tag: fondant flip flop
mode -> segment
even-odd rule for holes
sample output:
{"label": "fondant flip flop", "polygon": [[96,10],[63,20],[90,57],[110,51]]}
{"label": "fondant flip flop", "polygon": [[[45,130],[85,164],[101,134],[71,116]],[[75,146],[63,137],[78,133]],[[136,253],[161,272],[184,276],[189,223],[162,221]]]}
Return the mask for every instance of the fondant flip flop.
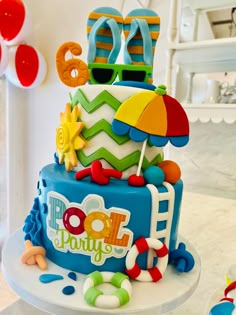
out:
{"label": "fondant flip flop", "polygon": [[87,24],[87,36],[89,41],[88,56],[88,63],[108,63],[113,64],[115,63],[121,48],[121,34],[123,27],[123,18],[120,12],[114,8],[108,7],[102,7],[98,8],[89,14]]}
{"label": "fondant flip flop", "polygon": [[[130,12],[124,20],[124,24],[123,28],[126,41],[125,40],[124,55],[124,62],[127,64],[152,65],[155,50],[156,42],[159,36],[160,28],[160,19],[156,12],[151,9],[136,9]],[[152,78],[149,78],[149,83],[152,83]]]}

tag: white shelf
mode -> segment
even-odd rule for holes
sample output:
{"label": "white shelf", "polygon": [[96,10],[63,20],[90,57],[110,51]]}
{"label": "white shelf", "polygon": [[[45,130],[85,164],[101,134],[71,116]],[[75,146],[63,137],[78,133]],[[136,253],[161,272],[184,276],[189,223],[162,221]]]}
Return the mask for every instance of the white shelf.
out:
{"label": "white shelf", "polygon": [[174,50],[173,62],[181,67],[186,71],[190,72],[201,73],[217,72],[234,71],[236,70],[236,57],[235,53],[236,49],[236,37],[231,38],[226,38],[211,40],[190,42],[186,43],[170,43],[169,48]]}
{"label": "white shelf", "polygon": [[[195,11],[193,39],[197,39],[198,24],[199,12],[208,10],[234,6],[235,1],[231,0],[221,1],[223,0],[211,0],[199,1],[191,0],[187,1],[179,0],[171,0],[171,6],[169,40],[169,47],[167,77],[167,86],[171,94],[178,99],[178,88],[176,83],[182,84],[186,87],[185,96],[186,100],[190,100],[192,96],[193,79],[195,74],[200,73],[204,74],[213,73],[236,72],[236,37],[194,41],[190,42],[178,43],[179,35],[179,30],[181,10],[184,4],[191,7]],[[218,123],[223,121],[229,124],[236,122],[236,104],[185,104],[184,106],[190,122],[200,121],[203,122],[210,122]]]}
{"label": "white shelf", "polygon": [[236,122],[236,104],[184,104],[182,103],[190,122],[193,122],[200,121],[203,123],[211,122],[216,123],[225,122],[229,124]]}
{"label": "white shelf", "polygon": [[208,0],[200,1],[192,0],[188,0],[188,2],[190,6],[193,10],[214,10],[212,9],[216,10],[220,8],[229,7],[234,7],[235,5],[235,0],[223,0],[225,1],[219,0]]}

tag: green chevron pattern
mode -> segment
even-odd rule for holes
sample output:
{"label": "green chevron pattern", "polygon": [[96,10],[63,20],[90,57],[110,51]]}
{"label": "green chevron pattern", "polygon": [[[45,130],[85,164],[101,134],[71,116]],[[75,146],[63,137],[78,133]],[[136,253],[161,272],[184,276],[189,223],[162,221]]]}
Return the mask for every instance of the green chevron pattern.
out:
{"label": "green chevron pattern", "polygon": [[113,133],[110,123],[105,120],[106,119],[101,119],[101,120],[94,124],[92,127],[88,128],[84,127],[81,133],[85,140],[88,140],[92,138],[98,134],[103,131],[118,144],[120,145],[130,140],[129,136],[127,135],[123,136],[119,136]]}
{"label": "green chevron pattern", "polygon": [[[119,159],[116,157],[114,155],[104,148],[101,148],[89,156],[86,156],[83,151],[83,150],[78,151],[77,154],[78,158],[80,162],[84,167],[88,167],[93,161],[103,159],[107,161],[113,168],[118,170],[122,172],[136,164],[137,166],[139,159],[140,155],[140,151],[136,151],[128,155],[122,159]],[[159,155],[155,156],[153,160],[149,161],[148,161],[146,157],[144,157],[142,167],[144,170],[150,166],[158,164],[164,160],[163,154],[157,154]]]}
{"label": "green chevron pattern", "polygon": [[[103,131],[119,145],[121,145],[127,142],[128,141],[132,141],[128,135],[120,136],[117,135],[113,133],[110,123],[105,120],[106,119],[101,119],[101,120],[94,124],[92,127],[88,128],[84,127],[81,132],[81,135],[85,138],[83,139],[88,140],[92,138],[98,134]],[[148,142],[147,141],[147,146],[149,147],[153,146]]]}
{"label": "green chevron pattern", "polygon": [[75,105],[80,104],[85,109],[87,113],[91,113],[95,111],[99,108],[104,104],[108,105],[116,111],[118,111],[117,110],[121,104],[122,103],[107,91],[105,89],[92,100],[90,102],[85,95],[82,91],[83,90],[78,89],[71,101],[71,103],[72,109]]}
{"label": "green chevron pattern", "polygon": [[[138,163],[140,156],[140,150],[137,150],[130,153],[122,159],[118,159],[111,151],[113,151],[113,145],[109,150],[103,147],[101,147],[90,155],[87,157],[83,150],[78,150],[77,155],[78,159],[83,166],[87,167],[92,164],[93,161],[103,159],[107,161],[112,167],[122,172],[128,169],[134,165],[138,165]],[[74,96],[75,97],[71,97],[71,106],[72,108],[78,104],[82,106],[85,111],[89,114],[93,113],[105,104],[109,106],[116,112],[122,103],[105,89],[90,101],[82,90],[83,89],[78,89]],[[111,125],[106,119],[102,118],[92,125],[89,129],[85,126],[81,132],[81,134],[88,143],[90,139],[94,138],[101,132],[105,132],[114,142],[114,149],[118,145],[118,149],[122,150],[122,144],[130,141],[130,151],[132,151],[132,142],[128,135],[123,136],[119,136],[113,133]],[[151,160],[153,161],[148,161],[146,157],[144,157],[142,168],[145,169],[151,165],[155,165],[159,163],[163,160],[163,154],[158,154]],[[101,146],[104,146],[104,143],[101,143]],[[150,147],[150,144],[147,145]]]}
{"label": "green chevron pattern", "polygon": [[[90,102],[83,92],[79,89],[74,96],[71,101],[72,108],[79,103],[84,109],[87,113],[91,114],[99,108],[105,103],[109,105],[115,112],[119,107],[121,103],[112,95],[108,91],[104,90],[99,94]],[[94,124],[92,127],[88,128],[84,127],[81,133],[85,140],[90,139],[95,136],[100,132],[104,132],[111,138],[119,145],[120,145],[130,140],[129,135],[123,136],[119,136],[113,133],[111,126],[105,119],[101,119],[101,120]]]}
{"label": "green chevron pattern", "polygon": [[[88,113],[92,113],[96,109],[97,109],[105,103],[109,105],[116,111],[119,107],[121,103],[113,96],[108,92],[105,89],[90,102],[88,100],[84,93],[80,90],[78,90],[75,95],[71,102],[71,105],[74,106],[79,103]],[[113,133],[110,123],[105,120],[106,119],[102,119],[89,128],[84,127],[81,133],[85,140],[90,139],[95,136],[100,132],[104,132],[118,144],[120,145],[130,140],[128,135],[123,136],[119,136]]]}

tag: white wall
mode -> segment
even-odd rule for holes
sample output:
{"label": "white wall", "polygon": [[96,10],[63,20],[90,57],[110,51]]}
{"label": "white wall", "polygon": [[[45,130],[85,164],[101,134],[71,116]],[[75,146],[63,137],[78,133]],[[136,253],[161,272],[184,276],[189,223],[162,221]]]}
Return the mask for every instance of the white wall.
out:
{"label": "white wall", "polygon": [[[40,87],[32,90],[22,90],[10,85],[8,89],[8,107],[10,116],[16,118],[9,121],[9,138],[12,142],[7,151],[12,155],[9,164],[9,187],[13,189],[10,193],[11,198],[9,202],[10,214],[10,231],[14,230],[22,225],[24,218],[29,211],[37,192],[36,187],[39,170],[45,165],[52,162],[55,149],[55,131],[59,121],[59,113],[64,110],[65,105],[69,98],[69,93],[73,90],[61,83],[57,75],[55,64],[55,55],[58,48],[63,42],[72,41],[80,43],[83,49],[81,59],[86,60],[87,47],[86,32],[86,22],[88,13],[97,7],[106,5],[116,7],[119,11],[122,7],[124,16],[132,9],[140,7],[139,3],[134,0],[126,0],[124,4],[122,0],[90,0],[84,1],[80,0],[42,0],[38,1],[24,0],[31,13],[33,21],[33,28],[32,35],[25,41],[39,49],[47,61],[48,71],[45,81]],[[151,0],[143,2],[149,2],[151,8],[157,10],[161,18],[161,33],[156,49],[154,70],[157,84],[164,82],[165,74],[165,69],[168,17],[168,1]]]}

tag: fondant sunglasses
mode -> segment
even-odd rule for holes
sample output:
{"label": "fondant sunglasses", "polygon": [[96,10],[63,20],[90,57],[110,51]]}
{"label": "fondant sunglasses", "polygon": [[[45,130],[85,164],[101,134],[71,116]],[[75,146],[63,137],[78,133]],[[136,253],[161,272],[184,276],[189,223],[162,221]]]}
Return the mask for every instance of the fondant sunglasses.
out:
{"label": "fondant sunglasses", "polygon": [[147,82],[149,77],[152,73],[152,66],[142,65],[112,64],[92,63],[88,63],[88,67],[90,74],[90,83],[95,84],[107,84],[109,85],[113,83],[118,75],[119,81],[130,81]]}

